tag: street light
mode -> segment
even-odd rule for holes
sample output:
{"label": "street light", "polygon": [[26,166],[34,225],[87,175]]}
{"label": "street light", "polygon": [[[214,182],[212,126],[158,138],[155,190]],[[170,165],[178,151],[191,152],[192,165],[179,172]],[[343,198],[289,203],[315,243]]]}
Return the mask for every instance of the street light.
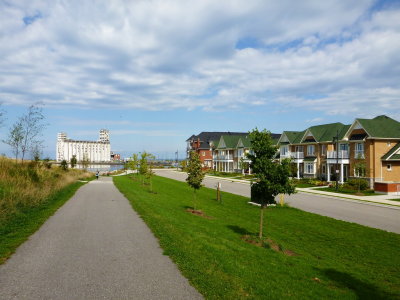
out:
{"label": "street light", "polygon": [[339,161],[338,163],[339,155],[338,157],[339,149],[339,142],[338,129],[337,132],[336,136],[333,137],[333,143],[335,144],[336,141],[336,166],[335,175],[336,187],[336,191],[338,191],[338,183],[339,171],[338,167]]}

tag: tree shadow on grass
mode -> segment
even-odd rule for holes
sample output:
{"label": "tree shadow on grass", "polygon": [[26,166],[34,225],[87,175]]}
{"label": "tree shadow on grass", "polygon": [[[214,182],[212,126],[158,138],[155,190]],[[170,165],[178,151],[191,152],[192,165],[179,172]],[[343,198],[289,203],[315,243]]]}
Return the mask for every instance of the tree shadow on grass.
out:
{"label": "tree shadow on grass", "polygon": [[341,272],[334,269],[322,269],[324,270],[319,270],[331,280],[336,282],[338,286],[350,289],[355,293],[358,299],[395,299],[395,295],[391,293],[387,293],[386,291],[383,291],[379,288],[369,283],[364,282],[358,279],[347,273]]}
{"label": "tree shadow on grass", "polygon": [[254,234],[250,232],[246,229],[239,226],[233,225],[227,225],[227,227],[236,233],[240,234],[241,235],[251,235]]}

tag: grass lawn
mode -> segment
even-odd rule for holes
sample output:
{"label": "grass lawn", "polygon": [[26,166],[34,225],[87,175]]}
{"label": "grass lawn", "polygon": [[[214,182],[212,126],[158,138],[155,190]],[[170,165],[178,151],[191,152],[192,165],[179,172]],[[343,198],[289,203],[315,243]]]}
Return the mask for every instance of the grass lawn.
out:
{"label": "grass lawn", "polygon": [[16,248],[29,238],[49,217],[55,213],[57,209],[63,205],[67,200],[71,198],[78,189],[80,187],[86,183],[80,182],[76,182],[65,187],[58,192],[49,197],[48,200],[34,207],[28,207],[21,210],[17,213],[13,215],[4,223],[0,225],[0,264],[4,263],[14,252]]}
{"label": "grass lawn", "polygon": [[324,188],[317,188],[313,190],[317,190],[329,192],[343,194],[361,196],[376,196],[381,195],[376,193],[372,190],[362,191],[361,190],[359,195],[358,192],[358,191],[351,190],[347,190],[341,189],[343,190],[336,191],[336,189],[327,187],[322,187]]}
{"label": "grass lawn", "polygon": [[296,187],[299,188],[303,188],[316,187],[315,185],[306,183],[300,183],[296,184]]}
{"label": "grass lawn", "polygon": [[400,299],[400,258],[399,254],[400,235],[328,218],[287,207],[268,208],[265,212],[265,232],[267,237],[279,244],[281,248],[295,252],[296,256],[287,256],[281,252],[247,243],[240,238],[245,235],[257,235],[260,208],[247,204],[248,198],[222,192],[223,204],[217,203],[215,190],[203,188],[197,193],[198,205],[210,219],[188,213],[185,209],[192,208],[193,191],[185,183],[154,176],[153,186],[156,193],[151,193],[137,181],[133,180],[133,175],[114,177],[114,183],[125,196],[158,238],[165,254],[170,256],[190,282],[208,299],[250,299],[254,298],[283,299],[289,298],[298,299]]}

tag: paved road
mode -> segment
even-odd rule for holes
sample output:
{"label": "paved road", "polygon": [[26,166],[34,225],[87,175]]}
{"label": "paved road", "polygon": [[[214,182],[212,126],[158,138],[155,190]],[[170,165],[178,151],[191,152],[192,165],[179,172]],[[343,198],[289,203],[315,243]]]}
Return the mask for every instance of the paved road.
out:
{"label": "paved road", "polygon": [[[333,197],[315,195],[304,193],[299,193],[289,196],[285,196],[285,201],[293,207],[306,211],[330,217],[341,220],[357,223],[363,225],[397,233],[400,233],[400,208],[392,207],[379,204],[372,204],[365,202],[361,202]],[[222,185],[222,190],[231,193],[241,195],[246,197],[250,197],[250,186],[246,183],[233,182],[206,177],[203,182],[207,188],[215,188],[217,182],[220,181]],[[167,170],[156,170],[156,174],[170,178],[183,181],[187,178],[187,174],[178,172]]]}
{"label": "paved road", "polygon": [[0,299],[153,299],[202,299],[201,295],[191,286],[168,257],[163,255],[157,241],[144,223],[133,210],[128,202],[113,185],[111,178],[102,178],[97,181],[93,181],[84,186],[24,244],[19,247],[17,251],[4,265],[0,266]]}

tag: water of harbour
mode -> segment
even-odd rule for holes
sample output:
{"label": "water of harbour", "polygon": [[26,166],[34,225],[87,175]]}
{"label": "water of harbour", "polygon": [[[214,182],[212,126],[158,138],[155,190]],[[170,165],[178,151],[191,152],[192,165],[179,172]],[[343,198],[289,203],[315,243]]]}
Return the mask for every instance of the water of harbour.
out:
{"label": "water of harbour", "polygon": [[[89,164],[86,169],[90,172],[98,172],[96,171],[103,172],[109,172],[122,169],[124,168],[124,165],[120,164]],[[75,168],[78,169],[84,169],[84,166],[79,164],[77,164]]]}

